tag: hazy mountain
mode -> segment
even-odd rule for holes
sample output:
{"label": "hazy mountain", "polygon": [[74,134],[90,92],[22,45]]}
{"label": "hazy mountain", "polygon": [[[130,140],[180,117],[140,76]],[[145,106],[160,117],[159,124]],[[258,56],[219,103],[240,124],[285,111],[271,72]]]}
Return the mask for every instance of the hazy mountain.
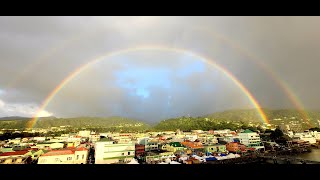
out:
{"label": "hazy mountain", "polygon": [[[233,129],[249,123],[261,124],[263,123],[256,109],[245,109],[243,110],[231,110],[219,112],[199,117],[182,117],[172,118],[160,121],[159,123],[150,125],[142,121],[131,118],[119,117],[87,117],[65,118],[47,117],[39,118],[34,127],[37,128],[44,128],[64,126],[68,126],[80,128],[82,127],[103,128],[136,128],[140,129],[153,127],[160,130],[173,130],[180,129],[184,130],[199,129],[207,130],[212,129],[230,128]],[[301,111],[289,109],[274,110],[268,109],[263,109],[271,124],[289,123],[294,121],[303,125],[303,127],[308,128],[307,123],[310,123],[314,127],[318,125],[317,123],[320,118],[320,111]],[[0,129],[5,128],[26,128],[30,118],[25,117],[5,117],[0,119]]]}
{"label": "hazy mountain", "polygon": [[1,117],[0,120],[27,120],[32,119],[30,117],[26,117],[16,116],[11,116],[7,117]]}

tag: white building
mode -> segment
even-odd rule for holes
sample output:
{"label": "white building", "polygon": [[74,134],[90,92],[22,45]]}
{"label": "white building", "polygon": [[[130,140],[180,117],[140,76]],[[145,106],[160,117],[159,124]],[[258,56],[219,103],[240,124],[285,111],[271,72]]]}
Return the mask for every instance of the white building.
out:
{"label": "white building", "polygon": [[46,137],[33,137],[33,141],[34,140],[38,142],[45,141],[46,139]]}
{"label": "white building", "polygon": [[316,138],[309,132],[304,132],[302,133],[296,133],[293,135],[293,139],[304,140],[302,141],[307,141],[311,144],[316,144]]}
{"label": "white building", "polygon": [[245,130],[244,132],[240,133],[238,133],[238,138],[240,139],[240,143],[244,144],[245,145],[250,148],[260,149],[264,149],[264,147],[261,142],[260,135],[255,132],[253,132],[249,130]]}
{"label": "white building", "polygon": [[185,134],[184,138],[185,140],[196,141],[194,140],[198,139],[198,135],[196,134]]}
{"label": "white building", "polygon": [[38,160],[38,164],[86,164],[88,156],[88,151],[86,148],[80,147],[82,148],[72,148],[60,150],[56,150],[50,151],[46,153],[41,155]]}
{"label": "white building", "polygon": [[218,135],[230,134],[231,130],[229,129],[225,129],[223,130],[214,130],[214,134],[216,135],[220,134]]}
{"label": "white building", "polygon": [[129,143],[115,144],[114,141],[100,141],[95,143],[95,164],[108,164],[117,163],[121,161],[126,162],[131,160],[135,155],[135,144],[133,143]]}
{"label": "white building", "polygon": [[79,131],[78,135],[82,137],[90,137],[90,135],[91,131],[85,130],[83,131]]}
{"label": "white building", "polygon": [[94,142],[96,142],[100,140],[100,134],[91,134],[89,138],[89,141]]}

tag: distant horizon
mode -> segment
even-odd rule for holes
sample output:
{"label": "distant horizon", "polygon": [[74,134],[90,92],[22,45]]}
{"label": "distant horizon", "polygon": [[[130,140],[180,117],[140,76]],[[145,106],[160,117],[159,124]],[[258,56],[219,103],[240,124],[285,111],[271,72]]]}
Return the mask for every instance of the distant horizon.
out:
{"label": "distant horizon", "polygon": [[[143,119],[141,119],[133,117],[117,115],[105,116],[82,116],[84,115],[79,116],[61,117],[55,116],[54,115],[50,116],[38,117],[39,119],[44,118],[55,118],[59,119],[86,118],[109,118],[116,117],[130,119],[146,122],[151,123],[158,123],[156,122],[149,122]],[[157,122],[167,119],[182,117],[201,117],[217,113],[229,112],[234,111],[253,111],[257,110],[257,108],[253,108],[243,109],[237,108],[239,109],[228,109],[226,110],[213,112],[208,114],[204,114],[199,116],[192,116],[187,114],[185,115],[168,117],[168,118],[156,120],[159,121]],[[271,108],[260,108],[264,110],[268,110],[277,111],[286,110],[291,111],[289,110],[297,111],[301,111],[300,109],[286,108],[277,108],[279,109]],[[10,119],[4,119],[7,118],[15,118],[31,119],[35,117],[16,116],[2,116],[4,117],[0,117],[0,120],[12,120]],[[316,109],[312,110],[313,109],[305,109],[302,111],[305,111],[320,112],[320,110]]]}

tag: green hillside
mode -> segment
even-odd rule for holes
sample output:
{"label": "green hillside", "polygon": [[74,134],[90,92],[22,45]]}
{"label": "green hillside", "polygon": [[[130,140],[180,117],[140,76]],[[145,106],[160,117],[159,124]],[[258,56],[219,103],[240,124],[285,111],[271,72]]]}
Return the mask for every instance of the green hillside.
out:
{"label": "green hillside", "polygon": [[[179,129],[187,131],[193,129],[200,129],[204,130],[215,129],[225,129],[223,128],[235,129],[247,126],[250,123],[257,125],[261,125],[264,123],[256,109],[250,109],[248,110],[232,110],[221,112],[211,114],[200,117],[183,117],[173,118],[166,120],[161,121],[160,123],[155,126],[155,129],[162,130],[172,130]],[[303,128],[309,129],[308,123],[313,127],[317,127],[317,120],[320,120],[320,112],[316,111],[305,111],[302,113],[306,114],[305,119],[303,114],[296,110],[285,109],[281,110],[277,110],[263,109],[268,119],[271,124],[279,125],[283,123],[288,124],[291,122],[302,124]]]}
{"label": "green hillside", "polygon": [[[264,124],[256,109],[247,109],[245,110],[232,110],[210,114],[200,117],[180,117],[163,120],[154,125],[152,129],[159,130],[173,130],[180,129],[186,131],[197,129],[207,130],[212,129],[236,129],[246,127],[250,124],[259,125]],[[133,119],[120,117],[106,117],[108,118],[92,117],[64,118],[46,117],[48,118],[40,118],[34,126],[36,128],[46,128],[64,126],[70,126],[76,128],[85,128],[106,130],[119,131],[138,131],[147,130],[152,127],[144,122]],[[295,123],[301,124],[305,129],[309,129],[308,123],[313,127],[317,127],[320,116],[320,111],[305,111],[304,114],[306,115],[307,119],[299,111],[286,109],[280,110],[263,109],[271,124],[278,125],[284,123],[284,124]],[[0,129],[21,129],[25,128],[28,121],[28,119],[24,118],[13,120],[10,117],[9,120],[0,120]]]}
{"label": "green hillside", "polygon": [[[70,126],[76,128],[103,128],[124,129],[124,130],[129,129],[140,130],[149,128],[149,125],[143,122],[136,120],[127,118],[119,117],[108,117],[104,118],[96,117],[89,117],[67,118],[58,118],[52,117],[50,118],[40,118],[35,125],[34,128],[45,128],[65,126]],[[7,129],[21,129],[27,127],[27,124],[29,120],[23,119],[21,120],[1,120],[0,123],[0,129],[4,128]]]}

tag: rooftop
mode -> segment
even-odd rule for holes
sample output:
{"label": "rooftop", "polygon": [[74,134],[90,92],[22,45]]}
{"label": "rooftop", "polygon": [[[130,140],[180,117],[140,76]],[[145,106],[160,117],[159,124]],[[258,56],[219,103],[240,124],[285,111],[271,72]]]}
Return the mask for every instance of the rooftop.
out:
{"label": "rooftop", "polygon": [[53,150],[46,153],[41,156],[54,156],[63,155],[74,154],[74,151],[67,149],[68,150],[64,149],[65,150]]}
{"label": "rooftop", "polygon": [[7,152],[0,154],[0,156],[13,156],[24,155],[28,153],[30,151],[24,151],[26,150],[22,151],[18,151],[12,152]]}

